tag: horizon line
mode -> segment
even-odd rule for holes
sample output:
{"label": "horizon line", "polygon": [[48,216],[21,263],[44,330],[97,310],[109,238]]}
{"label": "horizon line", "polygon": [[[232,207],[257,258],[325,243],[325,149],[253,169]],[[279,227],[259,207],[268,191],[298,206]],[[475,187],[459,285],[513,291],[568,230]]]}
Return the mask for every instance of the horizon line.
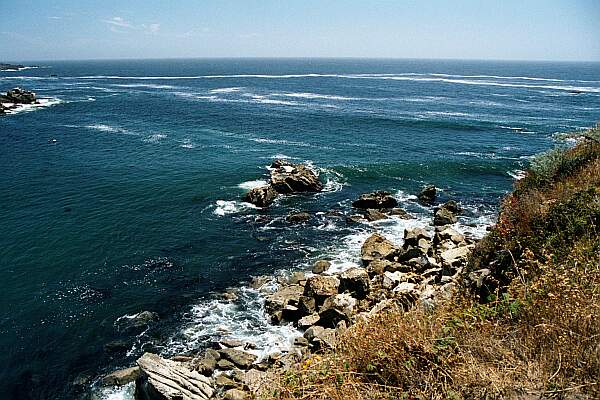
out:
{"label": "horizon line", "polygon": [[131,61],[186,60],[291,60],[382,60],[399,61],[403,60],[426,61],[460,61],[483,62],[520,62],[543,63],[600,63],[600,59],[577,60],[537,59],[512,59],[490,58],[464,58],[444,57],[440,58],[404,57],[373,57],[351,56],[196,56],[185,56],[179,57],[105,57],[76,59],[54,58],[50,58],[23,60],[0,60],[0,63],[27,63],[38,62],[99,61]]}

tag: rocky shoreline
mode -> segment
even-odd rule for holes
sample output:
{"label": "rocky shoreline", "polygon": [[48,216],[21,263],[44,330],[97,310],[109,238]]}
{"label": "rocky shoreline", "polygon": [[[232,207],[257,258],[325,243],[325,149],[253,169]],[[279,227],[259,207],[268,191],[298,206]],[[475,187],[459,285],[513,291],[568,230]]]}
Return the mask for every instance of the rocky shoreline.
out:
{"label": "rocky shoreline", "polygon": [[[393,243],[378,232],[371,234],[362,245],[360,252],[361,265],[339,272],[331,272],[329,260],[320,260],[314,263],[311,271],[292,273],[287,279],[277,279],[277,290],[272,290],[273,276],[257,276],[249,285],[265,295],[264,309],[273,324],[290,324],[299,330],[288,352],[277,352],[260,359],[249,351],[256,347],[253,343],[225,338],[201,353],[177,355],[169,359],[148,352],[138,359],[135,366],[106,375],[101,380],[103,386],[135,385],[135,398],[141,400],[170,399],[222,399],[233,400],[254,398],[268,391],[274,375],[318,352],[335,346],[336,338],[357,321],[365,321],[381,312],[396,312],[416,307],[431,309],[452,297],[463,278],[463,268],[476,242],[474,238],[463,235],[451,227],[457,220],[462,208],[456,201],[450,200],[436,207],[431,225],[405,229],[403,243]],[[252,189],[244,195],[244,200],[260,207],[268,207],[279,196],[294,194],[319,192],[323,187],[317,174],[305,165],[276,160],[269,168],[270,180],[266,185]],[[397,200],[388,192],[379,191],[362,195],[351,204],[356,213],[347,217],[347,223],[369,222],[391,217],[409,219],[414,218],[398,206]],[[437,192],[435,186],[427,186],[416,196],[423,205],[433,206],[437,201]],[[311,216],[305,213],[296,213],[288,215],[287,222],[298,223],[306,221]],[[486,271],[479,271],[468,279],[475,282],[485,279]],[[235,300],[235,292],[227,292],[222,296],[229,301]]]}

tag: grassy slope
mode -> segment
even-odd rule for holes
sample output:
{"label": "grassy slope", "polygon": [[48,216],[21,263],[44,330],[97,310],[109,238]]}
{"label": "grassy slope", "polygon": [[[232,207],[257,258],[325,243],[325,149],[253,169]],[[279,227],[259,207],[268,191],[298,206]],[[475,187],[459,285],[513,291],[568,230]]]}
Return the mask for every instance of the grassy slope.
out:
{"label": "grassy slope", "polygon": [[[586,138],[573,148],[554,150],[538,157],[525,178],[516,183],[514,191],[503,201],[497,225],[479,244],[470,260],[462,297],[428,314],[416,308],[404,313],[384,313],[368,323],[357,323],[348,330],[334,350],[308,359],[280,374],[278,387],[268,395],[277,398],[312,399],[395,399],[430,398],[449,399],[472,398],[536,398],[548,396],[562,398],[600,398],[600,126],[585,132]],[[468,274],[485,268],[492,272],[477,285]]]}

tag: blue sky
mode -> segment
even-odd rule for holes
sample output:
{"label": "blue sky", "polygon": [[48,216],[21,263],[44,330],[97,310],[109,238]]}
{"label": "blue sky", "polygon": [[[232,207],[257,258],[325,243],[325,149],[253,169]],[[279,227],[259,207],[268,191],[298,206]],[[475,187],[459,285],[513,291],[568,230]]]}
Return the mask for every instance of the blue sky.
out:
{"label": "blue sky", "polygon": [[241,0],[119,1],[55,0],[35,1],[0,0],[0,60],[35,60],[58,59],[204,57],[370,57],[549,60],[600,60],[600,0],[519,0],[488,1],[460,0],[377,0],[369,1],[347,0]]}

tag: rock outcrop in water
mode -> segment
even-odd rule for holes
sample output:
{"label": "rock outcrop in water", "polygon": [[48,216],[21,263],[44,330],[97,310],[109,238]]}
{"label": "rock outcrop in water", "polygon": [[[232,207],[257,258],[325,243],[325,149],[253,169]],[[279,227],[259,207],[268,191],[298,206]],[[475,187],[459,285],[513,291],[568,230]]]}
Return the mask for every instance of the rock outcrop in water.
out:
{"label": "rock outcrop in water", "polygon": [[368,193],[361,195],[360,198],[352,203],[352,207],[363,209],[390,209],[396,207],[398,204],[397,200],[388,192],[382,191],[377,191],[379,192]]}
{"label": "rock outcrop in water", "polygon": [[39,103],[34,92],[21,89],[22,88],[15,88],[10,90],[3,95],[0,95],[0,114],[3,114],[9,111],[17,108],[22,105],[37,104]]}
{"label": "rock outcrop in water", "polygon": [[20,64],[16,64],[0,63],[0,71],[8,71],[17,70],[25,68],[25,66]]}
{"label": "rock outcrop in water", "polygon": [[307,166],[302,164],[295,164],[282,160],[275,160],[270,167],[270,179],[268,185],[252,189],[243,196],[244,201],[248,202],[262,208],[267,207],[276,199],[278,194],[284,195],[302,193],[318,192],[323,189],[323,185],[320,181],[317,174]]}

